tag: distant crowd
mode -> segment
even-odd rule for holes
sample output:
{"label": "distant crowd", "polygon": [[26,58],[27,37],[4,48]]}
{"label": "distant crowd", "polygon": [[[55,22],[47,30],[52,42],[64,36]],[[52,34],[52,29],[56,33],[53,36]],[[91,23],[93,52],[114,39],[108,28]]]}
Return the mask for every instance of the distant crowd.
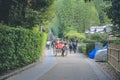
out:
{"label": "distant crowd", "polygon": [[78,41],[76,41],[72,40],[68,42],[62,39],[57,39],[55,40],[51,40],[53,41],[47,40],[47,41],[46,45],[47,49],[54,48],[59,49],[63,49],[63,53],[65,49],[68,49],[71,54],[72,52],[76,53],[78,45]]}

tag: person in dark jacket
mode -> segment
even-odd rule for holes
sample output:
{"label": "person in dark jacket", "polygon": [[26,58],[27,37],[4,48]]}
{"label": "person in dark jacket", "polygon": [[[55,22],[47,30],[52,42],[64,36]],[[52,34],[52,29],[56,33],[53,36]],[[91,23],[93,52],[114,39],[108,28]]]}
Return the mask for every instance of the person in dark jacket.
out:
{"label": "person in dark jacket", "polygon": [[72,44],[74,53],[76,53],[77,47],[77,41],[76,41],[72,42]]}
{"label": "person in dark jacket", "polygon": [[69,44],[69,50],[71,54],[73,48],[72,43],[71,41]]}
{"label": "person in dark jacket", "polygon": [[[67,50],[67,44],[65,42],[64,45],[62,48],[62,52],[61,56],[64,56],[65,51]],[[67,54],[67,53],[66,52],[66,54]]]}

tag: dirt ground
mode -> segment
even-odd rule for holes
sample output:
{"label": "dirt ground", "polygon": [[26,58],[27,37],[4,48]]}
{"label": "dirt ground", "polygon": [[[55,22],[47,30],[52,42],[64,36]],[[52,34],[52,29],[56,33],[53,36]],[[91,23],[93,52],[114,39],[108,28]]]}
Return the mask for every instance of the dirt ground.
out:
{"label": "dirt ground", "polygon": [[111,76],[113,80],[120,80],[120,72],[116,71],[109,63],[105,62],[97,62],[103,69],[105,71]]}

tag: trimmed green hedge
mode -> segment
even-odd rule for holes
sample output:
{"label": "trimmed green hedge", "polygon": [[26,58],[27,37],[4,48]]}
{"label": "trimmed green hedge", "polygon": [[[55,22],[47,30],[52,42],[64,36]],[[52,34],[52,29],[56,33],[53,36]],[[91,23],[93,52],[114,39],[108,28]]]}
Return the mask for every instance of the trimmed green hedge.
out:
{"label": "trimmed green hedge", "polygon": [[80,46],[78,46],[78,52],[86,54],[86,45],[87,44],[84,43],[80,44]]}
{"label": "trimmed green hedge", "polygon": [[42,54],[43,50],[45,46],[46,40],[47,37],[45,33],[35,32],[31,30],[29,30],[22,28],[11,28],[11,27],[0,24],[0,73],[2,73],[8,71],[9,69],[11,70],[16,68],[21,67],[36,61],[39,59]]}
{"label": "trimmed green hedge", "polygon": [[91,51],[95,48],[95,43],[81,43],[79,47],[78,45],[78,52],[83,53],[88,56]]}
{"label": "trimmed green hedge", "polygon": [[90,55],[89,54],[93,49],[95,49],[95,43],[87,43],[86,46],[86,55]]}

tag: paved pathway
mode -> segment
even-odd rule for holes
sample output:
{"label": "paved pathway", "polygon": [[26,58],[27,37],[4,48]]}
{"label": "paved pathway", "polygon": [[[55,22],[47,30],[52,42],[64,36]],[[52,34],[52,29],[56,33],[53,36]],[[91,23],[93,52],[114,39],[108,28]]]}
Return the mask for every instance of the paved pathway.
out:
{"label": "paved pathway", "polygon": [[59,55],[56,57],[55,57],[52,55],[50,50],[48,50],[46,55],[45,62],[42,64],[39,63],[35,66],[16,75],[7,79],[8,80],[111,80],[109,76],[105,74],[103,70],[92,60],[85,57],[84,55],[80,54],[68,54],[68,56],[62,57]]}

